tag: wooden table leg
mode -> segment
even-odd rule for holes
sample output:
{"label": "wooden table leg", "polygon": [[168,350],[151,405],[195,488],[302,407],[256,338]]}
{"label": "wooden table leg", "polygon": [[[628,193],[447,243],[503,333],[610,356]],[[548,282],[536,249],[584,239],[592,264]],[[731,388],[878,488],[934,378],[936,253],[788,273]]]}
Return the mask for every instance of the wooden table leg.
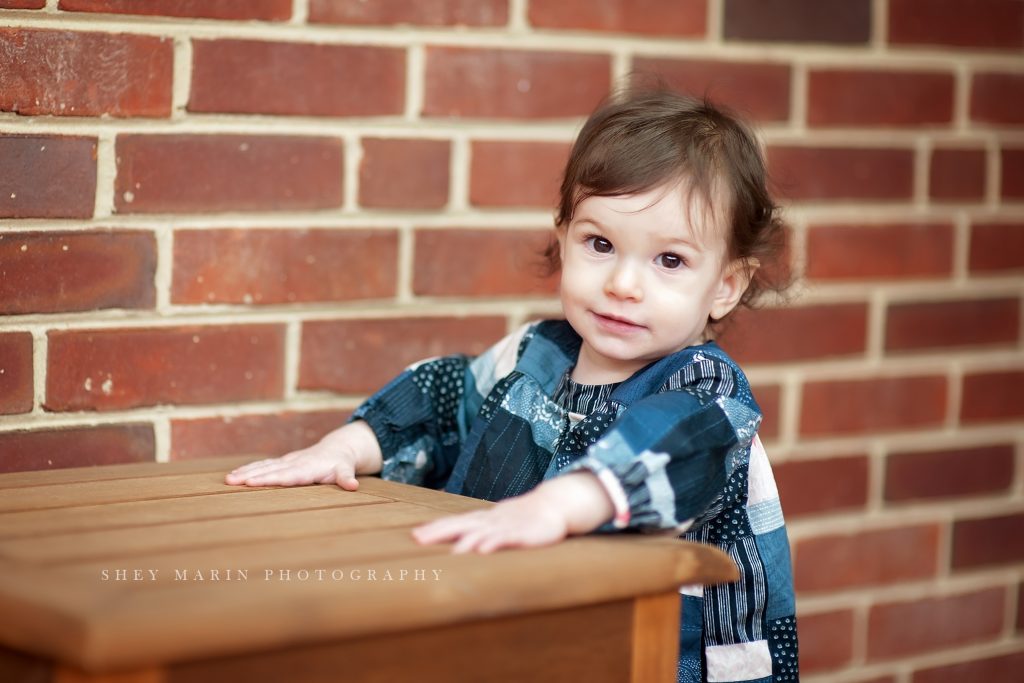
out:
{"label": "wooden table leg", "polygon": [[680,596],[678,592],[639,597],[634,601],[633,622],[631,674],[630,680],[635,683],[645,683],[663,681],[667,683],[676,680],[679,643],[680,615]]}

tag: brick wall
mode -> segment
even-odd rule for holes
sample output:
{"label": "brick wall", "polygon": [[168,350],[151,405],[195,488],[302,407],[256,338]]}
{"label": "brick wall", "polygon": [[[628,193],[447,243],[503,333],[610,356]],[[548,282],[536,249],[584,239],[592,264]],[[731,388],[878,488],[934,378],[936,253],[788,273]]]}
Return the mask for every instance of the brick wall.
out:
{"label": "brick wall", "polygon": [[1024,668],[1024,350],[1021,346],[1024,240],[1024,2],[1017,0],[317,0],[0,0],[0,90],[0,471],[232,454],[278,454],[314,441],[409,360],[455,350],[476,351],[532,316],[557,313],[553,282],[533,275],[533,252],[549,230],[559,169],[582,118],[613,83],[638,70],[728,102],[758,121],[793,233],[788,266],[800,281],[792,306],[740,314],[724,342],[747,367],[766,415],[764,436],[775,463],[793,539],[806,681],[1010,681]]}

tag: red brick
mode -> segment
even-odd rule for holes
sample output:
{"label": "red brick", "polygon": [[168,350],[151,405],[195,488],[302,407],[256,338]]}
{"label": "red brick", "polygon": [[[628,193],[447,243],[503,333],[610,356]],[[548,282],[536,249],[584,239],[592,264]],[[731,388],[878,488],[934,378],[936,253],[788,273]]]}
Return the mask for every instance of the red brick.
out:
{"label": "red brick", "polygon": [[170,115],[173,55],[172,40],[163,37],[81,32],[20,29],[0,29],[0,52],[5,66],[0,72],[0,111],[9,111],[24,115],[147,117],[165,117]]}
{"label": "red brick", "polygon": [[850,609],[839,611],[807,615],[803,614],[799,615],[799,661],[801,675],[836,669],[848,663],[852,657],[853,648],[854,614]]}
{"label": "red brick", "polygon": [[1005,199],[1018,200],[1024,199],[1024,148],[1019,149],[1003,149],[1001,155],[1001,170],[1002,174],[1001,191],[1001,197]]}
{"label": "red brick", "polygon": [[447,205],[449,194],[450,158],[450,142],[441,140],[383,139],[369,138],[362,141],[363,155],[360,167],[359,202],[361,206],[371,208],[421,209],[438,209]]}
{"label": "red brick", "polygon": [[953,569],[965,569],[1013,564],[1024,562],[1024,545],[1018,541],[1024,536],[1024,512],[1006,515],[959,520],[953,524],[953,535],[951,565]]}
{"label": "red brick", "polygon": [[506,320],[498,317],[460,318],[447,317],[365,320],[314,321],[304,323],[302,336],[299,387],[308,390],[329,390],[342,393],[370,393],[379,389],[411,363],[427,358],[451,353],[480,354],[506,333]]}
{"label": "red brick", "polygon": [[954,78],[950,72],[912,72],[887,70],[811,69],[808,78],[808,123],[812,126],[918,126],[935,124],[950,125],[953,116]]}
{"label": "red brick", "polygon": [[502,26],[508,23],[508,0],[391,0],[387,2],[366,2],[362,0],[310,0],[309,21],[316,23],[332,23],[354,25],[381,25],[404,24],[435,26]]}
{"label": "red brick", "polygon": [[173,303],[235,303],[274,304],[297,302],[341,301],[392,297],[396,293],[398,246],[397,234],[393,231],[307,229],[224,229],[220,230],[183,230],[175,232],[172,298]]}
{"label": "red brick", "polygon": [[810,460],[790,460],[772,466],[784,509],[787,518],[865,507],[868,498],[869,474],[869,462],[866,455],[844,456]]}
{"label": "red brick", "polygon": [[806,276],[813,280],[862,280],[928,278],[947,278],[952,274],[953,260],[953,229],[950,224],[912,224],[858,225],[814,225],[807,233],[807,255]]}
{"label": "red brick", "polygon": [[562,173],[569,157],[570,145],[563,143],[539,142],[474,141],[471,147],[470,183],[469,196],[470,205],[485,207],[538,207],[552,210],[557,205]]}
{"label": "red brick", "polygon": [[813,537],[799,541],[796,545],[794,568],[795,587],[799,592],[828,591],[859,586],[885,585],[909,580],[928,578],[935,575],[938,568],[940,529],[938,524],[930,524],[860,532],[852,534]]}
{"label": "red brick", "polygon": [[516,50],[494,50],[467,48],[429,47],[427,51],[423,115],[428,116],[527,119],[586,116],[605,97],[611,86],[611,63],[609,55]]}
{"label": "red brick", "polygon": [[672,87],[681,91],[707,96],[714,101],[725,103],[750,118],[765,122],[788,120],[790,113],[791,68],[788,64],[764,62],[729,62],[725,61],[634,58],[632,67],[637,73],[655,75]]}
{"label": "red brick", "polygon": [[933,451],[893,453],[886,460],[884,497],[888,501],[900,501],[967,496],[1008,491],[1012,483],[1014,472],[1014,448],[1011,444]]}
{"label": "red brick", "polygon": [[725,39],[766,41],[840,43],[844,44],[865,43],[869,40],[871,31],[871,0],[725,0],[723,30]]}
{"label": "red brick", "polygon": [[1024,124],[1024,74],[1016,73],[975,73],[972,80],[970,107],[970,120],[984,123],[1018,125]]}
{"label": "red brick", "polygon": [[969,269],[972,274],[996,274],[1018,272],[1024,269],[1024,223],[990,223],[972,224],[970,237],[969,258]]}
{"label": "red brick", "polygon": [[201,326],[139,329],[52,331],[48,333],[49,345],[45,409],[52,411],[87,410],[117,410],[165,404],[196,404],[279,399],[283,397],[284,333],[283,325]]}
{"label": "red brick", "polygon": [[647,34],[651,35],[700,37],[705,35],[707,23],[707,0],[530,0],[527,18],[533,27],[545,29],[567,29],[592,31]]}
{"label": "red brick", "polygon": [[29,136],[0,136],[0,157],[5,161],[0,166],[0,218],[90,218],[94,213],[96,185],[96,138],[78,137]]}
{"label": "red brick", "polygon": [[939,2],[932,0],[889,0],[888,35],[889,42],[901,45],[939,45],[987,49],[1018,48],[1024,45],[1024,6],[1017,0],[946,0]]}
{"label": "red brick", "polygon": [[148,424],[123,424],[80,428],[4,432],[0,433],[0,472],[26,471],[138,462],[152,462],[155,458],[155,442],[152,427]]}
{"label": "red brick", "polygon": [[219,39],[193,41],[193,65],[189,111],[200,112],[317,116],[373,116],[402,114],[404,106],[405,53],[402,49],[378,47]]}
{"label": "red brick", "polygon": [[874,661],[930,651],[939,651],[952,647],[961,647],[969,643],[994,639],[1002,630],[1005,607],[1005,589],[1000,587],[942,597],[935,597],[903,602],[874,605],[870,610],[868,637],[868,659]]}
{"label": "red brick", "polygon": [[985,299],[891,304],[887,311],[885,349],[892,351],[972,346],[1016,345],[1020,328],[1020,300],[1016,298]]}
{"label": "red brick", "polygon": [[111,13],[142,15],[154,15],[219,19],[282,21],[291,18],[292,0],[248,0],[241,2],[234,0],[149,0],[142,2],[135,0],[60,0],[59,9],[68,11]]}
{"label": "red brick", "polygon": [[819,147],[796,147],[774,146],[768,152],[771,175],[784,196],[793,200],[909,200],[913,192],[914,155],[910,149]]}
{"label": "red brick", "polygon": [[0,0],[0,8],[7,9],[40,9],[46,6],[46,0]]}
{"label": "red brick", "polygon": [[44,232],[0,234],[0,260],[3,276],[0,280],[0,314],[47,313],[115,308],[138,309],[151,308],[155,305],[156,240],[151,232],[102,230],[93,232]]}
{"label": "red brick", "polygon": [[883,431],[923,428],[941,425],[945,419],[947,386],[946,379],[940,376],[910,376],[902,377],[807,382],[804,386],[800,420],[800,434],[808,436],[851,434],[873,434]]}
{"label": "red brick", "polygon": [[779,433],[781,406],[781,387],[777,385],[754,385],[752,390],[762,414],[762,422],[757,432],[763,440],[769,440],[778,437]]}
{"label": "red brick", "polygon": [[975,681],[989,683],[1018,683],[1024,666],[1024,651],[1009,654],[925,669],[914,672],[911,683],[946,683],[964,681]]}
{"label": "red brick", "polygon": [[723,326],[719,342],[742,364],[771,363],[801,361],[839,356],[864,355],[867,343],[867,320],[868,308],[866,303],[847,303],[768,309],[741,309],[733,312]]}
{"label": "red brick", "polygon": [[986,152],[980,149],[940,149],[932,150],[929,175],[930,186],[929,191],[932,199],[952,201],[963,200],[980,200],[984,198],[986,181]]}
{"label": "red brick", "polygon": [[292,412],[272,414],[217,417],[196,419],[176,419],[171,421],[171,460],[183,460],[230,455],[277,456],[312,445],[326,434],[342,425],[348,415],[347,411],[326,410],[306,413]]}
{"label": "red brick", "polygon": [[962,423],[969,424],[1020,419],[1024,416],[1024,395],[1021,391],[1021,387],[1024,382],[1024,371],[1017,371],[1004,370],[1000,371],[969,374],[964,377],[960,418]]}
{"label": "red brick", "polygon": [[336,208],[342,204],[342,140],[318,137],[284,137],[229,135],[122,135],[117,138],[117,174],[115,184],[115,202],[118,213],[159,213],[294,210]]}
{"label": "red brick", "polygon": [[33,406],[33,343],[32,334],[25,332],[0,333],[0,414],[14,414],[30,412]]}
{"label": "red brick", "polygon": [[557,287],[557,277],[542,277],[540,270],[541,254],[550,237],[550,231],[499,230],[491,229],[477,231],[462,229],[447,230],[421,230],[416,232],[414,249],[413,292],[419,296],[463,296],[472,297],[526,295],[541,296],[553,294]]}

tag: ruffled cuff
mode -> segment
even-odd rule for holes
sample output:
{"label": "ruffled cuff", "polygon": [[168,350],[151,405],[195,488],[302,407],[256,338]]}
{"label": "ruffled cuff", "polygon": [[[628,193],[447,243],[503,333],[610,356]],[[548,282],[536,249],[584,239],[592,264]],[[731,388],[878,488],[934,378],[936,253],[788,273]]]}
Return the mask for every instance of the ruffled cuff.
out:
{"label": "ruffled cuff", "polygon": [[680,521],[676,519],[675,495],[668,481],[665,468],[670,459],[667,454],[647,451],[635,455],[624,443],[617,443],[618,439],[617,434],[600,442],[590,449],[589,453],[566,468],[563,473],[582,470],[593,472],[607,492],[615,508],[615,516],[612,522],[603,526],[599,530],[620,530],[626,528],[649,529],[672,529],[682,531],[689,527],[693,520]]}

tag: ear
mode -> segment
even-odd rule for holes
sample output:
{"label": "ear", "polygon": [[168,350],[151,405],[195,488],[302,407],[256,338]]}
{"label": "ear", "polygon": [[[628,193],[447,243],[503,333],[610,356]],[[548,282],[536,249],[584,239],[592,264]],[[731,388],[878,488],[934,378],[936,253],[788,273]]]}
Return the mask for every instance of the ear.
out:
{"label": "ear", "polygon": [[567,227],[559,226],[555,226],[555,234],[559,244],[559,262],[564,264],[565,258],[565,249],[567,233]]}
{"label": "ear", "polygon": [[760,264],[757,259],[749,258],[747,259],[735,259],[723,269],[716,293],[709,314],[712,319],[719,320],[724,317],[734,309],[747,289],[753,276]]}

